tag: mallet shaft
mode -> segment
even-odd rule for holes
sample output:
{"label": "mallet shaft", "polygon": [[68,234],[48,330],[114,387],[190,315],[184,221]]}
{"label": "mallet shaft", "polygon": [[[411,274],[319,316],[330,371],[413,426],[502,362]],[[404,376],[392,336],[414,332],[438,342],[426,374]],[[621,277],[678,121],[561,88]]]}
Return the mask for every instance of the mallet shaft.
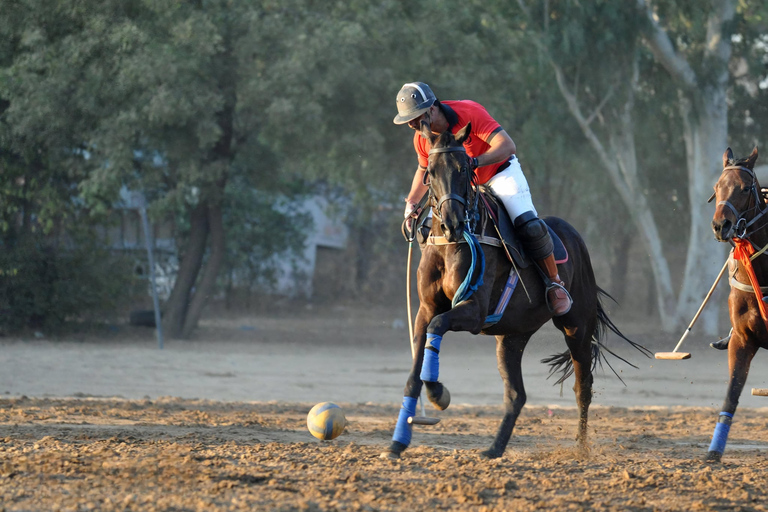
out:
{"label": "mallet shaft", "polygon": [[[412,358],[416,360],[416,351],[414,343],[411,298],[411,276],[412,254],[413,242],[412,239],[409,243],[407,258],[407,269],[406,273],[407,287],[407,312],[410,341],[412,354]],[[419,395],[419,400],[422,417],[425,413],[425,409],[423,397],[423,392]]]}
{"label": "mallet shaft", "polygon": [[768,388],[752,388],[751,393],[752,395],[757,396],[768,396]]}
{"label": "mallet shaft", "polygon": [[673,352],[677,352],[679,348],[691,330],[704,308],[708,301],[712,295],[718,283],[722,277],[727,267],[728,263],[728,258],[725,263],[721,269],[716,279],[705,297],[705,298],[692,320],[685,332],[683,334],[675,348],[674,347]]}

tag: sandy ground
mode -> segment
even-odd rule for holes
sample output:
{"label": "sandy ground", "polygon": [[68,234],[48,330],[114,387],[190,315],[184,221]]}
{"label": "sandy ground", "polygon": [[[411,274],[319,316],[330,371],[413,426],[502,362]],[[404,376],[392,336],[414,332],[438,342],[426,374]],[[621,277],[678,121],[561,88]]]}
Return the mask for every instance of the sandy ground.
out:
{"label": "sandy ground", "polygon": [[[768,482],[768,399],[744,393],[722,465],[702,463],[725,391],[727,356],[708,347],[709,339],[692,333],[684,348],[694,354],[692,360],[675,362],[646,359],[613,337],[608,345],[637,365],[637,369],[612,359],[623,383],[606,368],[597,372],[590,422],[590,452],[582,453],[575,448],[576,413],[570,379],[563,388],[553,385],[540,358],[566,349],[558,331],[546,327],[532,339],[524,361],[528,401],[504,458],[488,462],[478,454],[491,443],[501,416],[502,385],[496,369],[493,339],[453,333],[446,336],[441,353],[441,378],[450,389],[454,402],[445,412],[426,411],[442,420],[437,426],[416,428],[411,448],[396,462],[377,457],[390,442],[410,358],[405,317],[385,310],[363,311],[347,307],[303,308],[241,318],[223,315],[205,320],[193,341],[166,341],[161,351],[153,331],[123,326],[79,337],[0,339],[0,510],[423,510],[766,510]],[[349,423],[345,433],[332,442],[317,441],[306,430],[306,413],[319,401],[334,401],[342,407]],[[678,338],[649,333],[646,324],[618,324],[627,334],[652,350],[671,350]],[[768,387],[768,360],[761,351],[754,362],[747,387]]]}

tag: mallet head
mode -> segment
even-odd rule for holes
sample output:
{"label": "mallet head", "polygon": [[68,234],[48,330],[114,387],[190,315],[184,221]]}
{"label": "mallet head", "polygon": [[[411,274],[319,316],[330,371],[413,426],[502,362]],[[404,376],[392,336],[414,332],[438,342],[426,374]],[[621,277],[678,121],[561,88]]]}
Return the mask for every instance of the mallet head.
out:
{"label": "mallet head", "polygon": [[407,423],[414,425],[434,425],[440,422],[439,418],[432,417],[418,416],[407,417]]}
{"label": "mallet head", "polygon": [[654,354],[656,359],[669,360],[676,360],[691,359],[691,353],[680,352],[658,352]]}

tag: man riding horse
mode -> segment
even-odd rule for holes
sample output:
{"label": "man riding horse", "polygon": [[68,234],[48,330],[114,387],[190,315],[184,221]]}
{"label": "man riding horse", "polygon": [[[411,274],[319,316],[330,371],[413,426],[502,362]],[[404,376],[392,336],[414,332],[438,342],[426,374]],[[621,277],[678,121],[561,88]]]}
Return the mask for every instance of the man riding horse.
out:
{"label": "man riding horse", "polygon": [[483,106],[471,100],[439,101],[426,83],[414,82],[403,85],[396,97],[398,113],[394,119],[394,124],[406,124],[415,130],[413,142],[418,158],[418,165],[406,203],[404,215],[412,224],[420,213],[418,205],[428,188],[424,175],[428,164],[429,142],[420,133],[422,120],[429,124],[432,133],[439,134],[449,130],[454,134],[471,122],[471,132],[464,144],[475,178],[475,185],[487,185],[503,204],[513,223],[525,250],[541,270],[546,286],[547,305],[554,316],[562,316],[571,309],[572,300],[559,275],[553,252],[553,243],[546,225],[539,217],[533,204],[529,186],[516,156],[516,145],[508,134]]}

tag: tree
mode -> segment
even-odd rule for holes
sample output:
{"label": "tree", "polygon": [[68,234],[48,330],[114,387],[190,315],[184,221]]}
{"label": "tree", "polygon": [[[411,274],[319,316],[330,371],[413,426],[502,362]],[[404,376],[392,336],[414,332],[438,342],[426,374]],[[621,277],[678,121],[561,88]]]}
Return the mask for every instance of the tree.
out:
{"label": "tree", "polygon": [[[644,14],[649,27],[643,40],[658,62],[663,66],[679,89],[678,110],[684,125],[683,137],[685,141],[690,215],[688,247],[682,288],[677,303],[678,314],[687,316],[697,309],[725,258],[725,249],[713,247],[710,224],[711,214],[705,200],[722,169],[721,156],[728,143],[728,88],[731,82],[728,67],[731,57],[731,40],[735,8],[733,0],[713,0],[708,9],[702,9],[700,4],[661,5],[657,11],[645,0],[638,0],[638,6]],[[701,316],[706,331],[712,333],[717,329],[717,310],[711,309]],[[674,9],[674,18],[664,17],[668,9]],[[665,29],[660,19],[666,19],[669,24]],[[681,20],[678,26],[672,19]]]}
{"label": "tree", "polygon": [[297,183],[341,184],[359,200],[381,201],[400,179],[388,171],[387,136],[379,129],[381,112],[392,110],[390,104],[368,109],[368,122],[349,125],[361,105],[378,96],[378,92],[395,90],[389,67],[349,80],[374,59],[383,40],[398,40],[375,23],[382,15],[399,16],[400,2],[372,6],[365,2],[332,6],[307,0],[263,2],[252,6],[223,1],[195,2],[56,2],[29,0],[20,3],[8,2],[8,11],[19,14],[11,31],[22,45],[7,67],[4,117],[18,140],[25,140],[33,155],[43,146],[69,157],[54,159],[52,166],[66,161],[73,173],[66,185],[76,187],[93,210],[107,210],[123,186],[143,191],[151,202],[150,213],[175,215],[187,229],[180,248],[181,263],[175,286],[164,310],[165,332],[174,337],[189,337],[213,291],[227,248],[223,218],[233,193],[226,185],[235,180],[238,187],[257,187],[274,195],[298,190]]}
{"label": "tree", "polygon": [[[720,169],[720,155],[726,144],[728,124],[726,93],[730,84],[728,70],[734,11],[731,2],[713,2],[709,10],[698,4],[667,2],[661,11],[675,13],[675,33],[670,35],[644,1],[637,2],[643,16],[638,16],[635,6],[608,2],[544,2],[534,11],[518,0],[538,47],[550,64],[561,95],[626,206],[648,254],[656,285],[657,308],[664,330],[671,330],[689,319],[699,306],[724,258],[723,248],[712,246],[708,210],[704,200]],[[668,183],[668,179],[652,172],[655,168],[669,169],[668,159],[674,152],[675,137],[659,140],[639,135],[638,120],[648,120],[649,109],[660,120],[668,120],[671,105],[676,105],[685,148],[687,201],[681,201],[675,193],[669,194],[679,206],[687,205],[687,214],[675,209],[679,221],[687,221],[689,233],[679,295],[675,298],[668,256],[662,245],[664,240],[674,244],[675,236],[660,226],[666,224],[668,207],[647,193],[655,182]],[[713,333],[717,326],[717,311],[711,307],[702,317],[705,329]],[[670,132],[660,127],[658,121],[647,125],[659,136]],[[641,43],[651,50],[652,60],[646,59]],[[667,71],[668,77],[658,75],[660,67]],[[679,222],[675,222],[675,233],[679,232]],[[696,73],[688,60],[695,61]]]}

